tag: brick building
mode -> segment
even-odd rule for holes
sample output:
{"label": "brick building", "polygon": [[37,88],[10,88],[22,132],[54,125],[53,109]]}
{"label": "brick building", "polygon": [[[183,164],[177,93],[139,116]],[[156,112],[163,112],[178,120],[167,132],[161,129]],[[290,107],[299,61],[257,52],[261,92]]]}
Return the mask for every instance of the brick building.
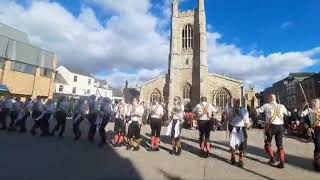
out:
{"label": "brick building", "polygon": [[58,60],[56,55],[52,52],[37,47],[30,44],[27,34],[6,25],[0,23],[0,83],[7,86],[14,96],[25,97],[29,96],[33,98],[37,96],[41,96],[44,98],[52,97],[54,90],[54,86],[55,72]]}

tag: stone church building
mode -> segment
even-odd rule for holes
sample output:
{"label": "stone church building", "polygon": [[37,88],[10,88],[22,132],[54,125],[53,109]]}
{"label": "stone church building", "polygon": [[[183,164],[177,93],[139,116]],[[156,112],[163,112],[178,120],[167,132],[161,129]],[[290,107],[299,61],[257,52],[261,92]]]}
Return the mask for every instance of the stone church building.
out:
{"label": "stone church building", "polygon": [[180,12],[178,0],[173,0],[172,5],[172,23],[170,49],[168,68],[168,74],[155,78],[143,83],[140,87],[140,99],[148,103],[152,101],[155,98],[160,98],[161,100],[167,107],[169,110],[173,102],[173,98],[177,96],[181,97],[184,101],[192,106],[196,105],[200,101],[200,97],[204,96],[207,97],[209,102],[212,103],[221,110],[222,110],[231,105],[231,98],[239,98],[244,99],[243,88],[243,81],[208,72],[208,62],[206,20],[205,0],[198,0],[198,8],[195,10],[184,12]]}

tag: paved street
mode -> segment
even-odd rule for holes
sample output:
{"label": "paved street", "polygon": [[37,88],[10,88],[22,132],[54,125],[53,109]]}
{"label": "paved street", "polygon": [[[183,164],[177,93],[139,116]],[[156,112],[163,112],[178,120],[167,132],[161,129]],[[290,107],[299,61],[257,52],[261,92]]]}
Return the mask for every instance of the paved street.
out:
{"label": "paved street", "polygon": [[[102,180],[110,178],[143,179],[300,179],[304,178],[309,180],[319,178],[319,173],[314,172],[311,164],[313,153],[313,143],[306,144],[291,138],[285,138],[284,142],[287,149],[287,165],[284,170],[280,170],[265,164],[267,160],[263,150],[262,132],[258,130],[250,130],[249,134],[247,158],[243,169],[229,164],[228,144],[225,136],[225,132],[216,132],[212,133],[213,144],[214,146],[213,153],[209,159],[198,158],[197,131],[193,130],[184,130],[182,134],[183,140],[183,151],[181,156],[178,157],[167,153],[170,148],[168,137],[163,137],[162,145],[160,152],[148,152],[144,147],[138,152],[126,151],[124,147],[120,148],[114,148],[108,145],[104,148],[98,148],[97,143],[94,145],[87,142],[84,138],[77,142],[73,141],[70,126],[65,137],[62,141],[52,137],[48,138],[35,137],[14,133],[0,132],[0,180],[23,179],[41,180],[52,179]],[[148,139],[150,135],[148,126],[144,126],[142,131],[143,139]],[[113,129],[113,123],[109,123],[108,129]],[[108,138],[112,137],[112,131],[108,131]],[[165,134],[166,128],[163,128],[162,134]],[[87,125],[83,124],[82,129]]]}

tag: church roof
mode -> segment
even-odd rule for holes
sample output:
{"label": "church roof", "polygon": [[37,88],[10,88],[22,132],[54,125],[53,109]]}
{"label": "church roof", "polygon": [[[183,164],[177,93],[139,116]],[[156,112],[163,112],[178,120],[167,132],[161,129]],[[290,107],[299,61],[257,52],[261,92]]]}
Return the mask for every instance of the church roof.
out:
{"label": "church roof", "polygon": [[139,87],[141,87],[147,84],[162,78],[165,78],[167,76],[165,75],[161,75],[159,76],[158,76],[147,81],[142,83],[142,84],[139,85]]}
{"label": "church roof", "polygon": [[209,76],[213,76],[221,78],[227,80],[242,84],[243,84],[243,81],[241,80],[236,79],[228,77],[218,74],[213,73],[209,73]]}

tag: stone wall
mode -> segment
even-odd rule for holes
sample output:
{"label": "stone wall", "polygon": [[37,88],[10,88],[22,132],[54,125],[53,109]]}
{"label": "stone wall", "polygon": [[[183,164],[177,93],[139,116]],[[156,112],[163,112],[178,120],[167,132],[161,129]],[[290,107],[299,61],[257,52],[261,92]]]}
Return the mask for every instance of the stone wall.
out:
{"label": "stone wall", "polygon": [[242,100],[242,88],[243,84],[241,81],[232,79],[232,78],[225,77],[218,75],[210,74],[208,77],[207,83],[208,83],[207,91],[207,95],[208,101],[215,104],[215,96],[219,89],[223,88],[227,89],[230,93],[232,98],[241,98]]}
{"label": "stone wall", "polygon": [[142,100],[149,104],[150,102],[150,96],[156,89],[159,90],[164,101],[165,98],[163,97],[164,95],[166,82],[166,78],[165,76],[161,76],[156,78],[155,78],[143,84],[140,88],[140,100]]}

